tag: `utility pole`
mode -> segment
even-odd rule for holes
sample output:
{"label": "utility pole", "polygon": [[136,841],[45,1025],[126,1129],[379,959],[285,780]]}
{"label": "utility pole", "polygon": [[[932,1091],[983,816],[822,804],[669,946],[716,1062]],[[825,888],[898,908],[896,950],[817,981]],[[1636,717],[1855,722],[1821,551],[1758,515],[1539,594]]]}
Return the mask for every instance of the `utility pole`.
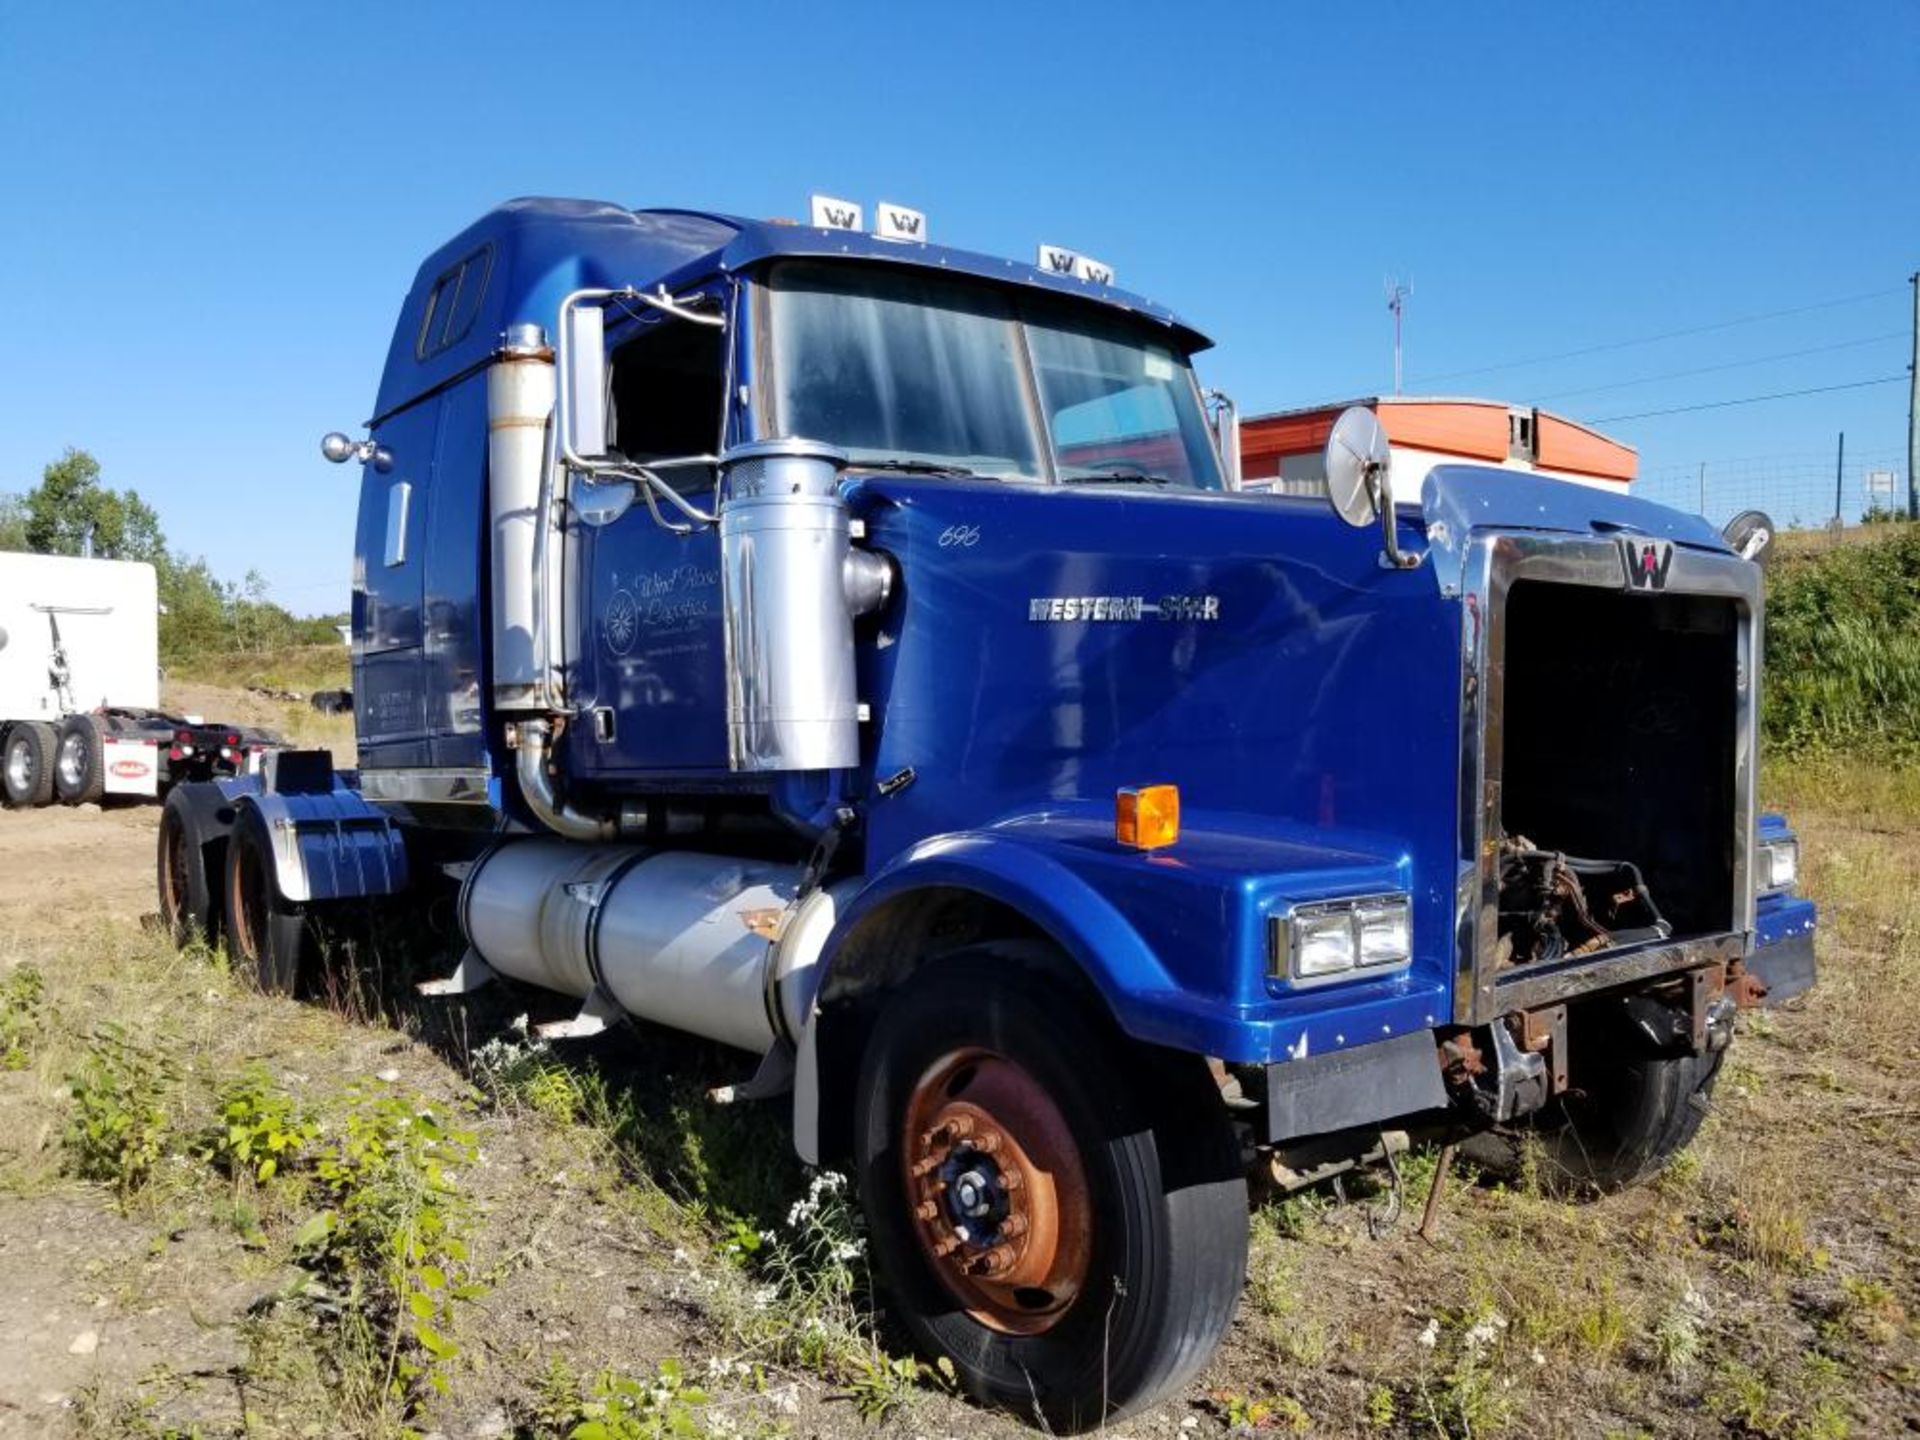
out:
{"label": "utility pole", "polygon": [[1703,517],[1707,514],[1706,495],[1706,462],[1702,461],[1699,467],[1699,512]]}
{"label": "utility pole", "polygon": [[1913,327],[1911,352],[1907,472],[1908,486],[1908,517],[1910,521],[1920,520],[1920,430],[1916,430],[1916,410],[1920,408],[1920,270],[1909,277],[1913,290]]}
{"label": "utility pole", "polygon": [[1390,279],[1386,282],[1387,304],[1394,317],[1394,393],[1397,397],[1402,391],[1402,322],[1406,300],[1413,294],[1411,284],[1402,285],[1397,279]]}
{"label": "utility pole", "polygon": [[1833,527],[1837,541],[1843,526],[1843,479],[1845,438],[1843,430],[1839,435],[1836,463],[1835,492],[1835,506]]}

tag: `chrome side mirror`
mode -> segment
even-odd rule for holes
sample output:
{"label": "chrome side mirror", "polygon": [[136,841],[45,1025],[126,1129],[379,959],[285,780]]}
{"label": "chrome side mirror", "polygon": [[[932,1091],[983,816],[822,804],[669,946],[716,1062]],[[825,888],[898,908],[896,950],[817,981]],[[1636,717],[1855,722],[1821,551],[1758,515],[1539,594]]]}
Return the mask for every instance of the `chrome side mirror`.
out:
{"label": "chrome side mirror", "polygon": [[385,473],[391,469],[392,459],[391,454],[370,438],[356,442],[342,432],[330,432],[321,440],[321,453],[327,461],[338,464],[353,460],[373,464],[376,470]]}
{"label": "chrome side mirror", "polygon": [[1323,459],[1330,502],[1339,518],[1358,529],[1379,521],[1382,533],[1382,566],[1395,569],[1414,569],[1422,557],[1405,554],[1399,549],[1391,477],[1391,451],[1385,432],[1373,410],[1353,405],[1339,416],[1327,438]]}
{"label": "chrome side mirror", "polygon": [[1748,510],[1733,517],[1722,531],[1723,537],[1731,549],[1741,558],[1765,566],[1770,560],[1777,528],[1771,518],[1764,511]]}
{"label": "chrome side mirror", "polygon": [[607,414],[608,368],[605,346],[605,312],[599,305],[587,303],[566,305],[562,310],[558,356],[562,425],[562,451],[569,462],[603,459],[607,454]]}
{"label": "chrome side mirror", "polygon": [[1209,410],[1216,448],[1222,468],[1226,488],[1235,492],[1242,488],[1241,440],[1238,408],[1231,396],[1218,388],[1205,391],[1203,402]]}

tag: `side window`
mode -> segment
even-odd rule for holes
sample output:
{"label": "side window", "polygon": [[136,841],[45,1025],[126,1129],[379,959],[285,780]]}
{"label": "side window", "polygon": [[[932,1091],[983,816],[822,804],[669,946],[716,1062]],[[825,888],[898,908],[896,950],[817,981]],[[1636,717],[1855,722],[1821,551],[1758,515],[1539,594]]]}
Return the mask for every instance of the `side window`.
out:
{"label": "side window", "polygon": [[461,340],[470,332],[477,317],[490,275],[493,247],[487,244],[448,268],[435,282],[426,302],[416,346],[416,359],[427,360]]}
{"label": "side window", "polygon": [[[626,458],[643,463],[693,454],[713,453],[719,449],[725,391],[725,331],[663,317],[649,324],[613,352],[611,370],[611,424],[614,448]],[[713,489],[716,478],[712,467],[676,467],[659,472],[675,488],[688,493]]]}

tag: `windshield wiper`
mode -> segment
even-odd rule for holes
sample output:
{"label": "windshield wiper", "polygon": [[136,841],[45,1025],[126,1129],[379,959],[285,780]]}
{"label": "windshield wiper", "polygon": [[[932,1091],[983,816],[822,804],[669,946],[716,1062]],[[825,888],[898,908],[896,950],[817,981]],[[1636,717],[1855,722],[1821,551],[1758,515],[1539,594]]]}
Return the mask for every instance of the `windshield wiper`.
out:
{"label": "windshield wiper", "polygon": [[862,458],[849,459],[849,469],[886,471],[900,473],[932,475],[965,478],[980,478],[978,472],[956,464],[889,457],[872,459]]}
{"label": "windshield wiper", "polygon": [[1067,484],[1147,484],[1159,486],[1168,486],[1175,483],[1168,477],[1143,471],[1109,471],[1077,475],[1063,481]]}

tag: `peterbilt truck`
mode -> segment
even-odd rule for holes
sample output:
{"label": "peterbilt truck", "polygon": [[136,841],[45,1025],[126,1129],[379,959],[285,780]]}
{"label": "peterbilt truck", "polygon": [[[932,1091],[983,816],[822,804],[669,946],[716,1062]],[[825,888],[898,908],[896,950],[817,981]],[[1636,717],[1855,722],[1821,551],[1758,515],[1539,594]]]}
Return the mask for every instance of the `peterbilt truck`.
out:
{"label": "peterbilt truck", "polygon": [[0,554],[0,798],[14,808],[160,797],[174,784],[248,772],[278,739],[267,732],[174,714],[159,708],[157,575],[152,565],[141,562],[9,552]]}
{"label": "peterbilt truck", "polygon": [[687,1030],[742,1052],[730,1097],[786,1104],[799,1157],[853,1175],[890,1311],[981,1400],[1082,1430],[1164,1397],[1202,1367],[1231,1318],[1246,1269],[1249,1175],[1325,1174],[1415,1136],[1496,1141],[1529,1135],[1574,1184],[1610,1190],[1653,1172],[1693,1136],[1741,1006],[1787,997],[1812,982],[1812,906],[1792,892],[1793,838],[1756,820],[1761,580],[1704,522],[1620,495],[1451,464],[1395,496],[1387,444],[1363,412],[1329,438],[1332,500],[1238,494],[1230,404],[1211,409],[1191,366],[1206,339],[1084,257],[1046,245],[1033,265],[932,245],[914,212],[816,203],[811,225],[537,198],[498,207],[425,260],[401,309],[365,438],[326,437],[327,457],[361,467],[352,608],[357,770],[312,751],[272,755],[259,777],[175,790],[159,834],[161,906],[177,934],[215,934],[272,989],[312,977],[316,918],[447,893],[461,932],[441,993],[497,982],[544,987],[580,1002],[561,1036],[635,1020]]}

